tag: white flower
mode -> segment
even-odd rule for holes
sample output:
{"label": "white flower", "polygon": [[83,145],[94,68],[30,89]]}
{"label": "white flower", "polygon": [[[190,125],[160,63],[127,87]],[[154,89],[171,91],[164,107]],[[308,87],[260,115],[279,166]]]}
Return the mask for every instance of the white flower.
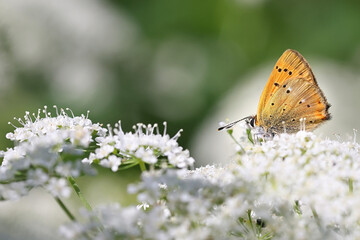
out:
{"label": "white flower", "polygon": [[[90,155],[88,159],[84,159],[84,162],[91,163],[96,159],[100,160],[102,166],[107,167],[112,166],[107,159],[114,154],[115,155],[123,159],[124,166],[127,164],[133,164],[134,161],[141,161],[152,165],[160,163],[158,166],[166,168],[170,164],[175,167],[180,168],[185,168],[192,167],[194,163],[194,159],[190,155],[188,150],[183,150],[183,148],[178,145],[177,140],[180,136],[181,130],[171,138],[166,132],[166,123],[164,123],[165,128],[163,134],[159,134],[159,129],[157,124],[151,125],[145,125],[140,123],[133,127],[135,131],[125,133],[121,128],[120,121],[113,130],[109,127],[108,135],[104,137],[98,137],[95,139],[99,148],[95,151],[96,156]],[[112,169],[117,169],[116,167]]]}
{"label": "white flower", "polygon": [[121,160],[120,158],[113,155],[112,155],[107,158],[109,159],[104,159],[100,161],[100,165],[105,167],[112,168],[110,169],[114,172],[116,172],[121,164]]}
{"label": "white flower", "polygon": [[101,159],[106,157],[111,153],[114,151],[114,146],[108,145],[105,145],[101,146],[102,147],[96,149],[95,154],[96,152],[96,158]]}
{"label": "white flower", "polygon": [[60,197],[68,198],[70,195],[72,190],[68,185],[65,179],[60,178],[60,179],[55,178],[51,178],[49,181],[49,183],[46,187],[46,188],[53,196]]}
{"label": "white flower", "polygon": [[30,170],[27,175],[27,178],[26,183],[31,186],[41,186],[45,184],[48,181],[49,177],[42,169],[36,169],[34,170]]}
{"label": "white flower", "polygon": [[23,149],[22,149],[18,147],[14,147],[13,149],[9,149],[5,152],[2,152],[3,157],[4,156],[2,164],[2,166],[6,166],[7,165],[9,161],[19,159],[23,157],[25,153],[24,153]]}
{"label": "white flower", "polygon": [[88,158],[85,158],[81,161],[84,163],[90,164],[93,163],[93,162],[96,158],[96,154],[92,153],[91,152]]}
{"label": "white flower", "polygon": [[[81,174],[93,174],[94,170],[81,162],[86,149],[93,140],[92,135],[104,136],[107,130],[100,127],[100,124],[94,124],[84,115],[78,116],[74,116],[71,110],[67,109],[68,113],[62,109],[59,111],[56,107],[56,116],[52,117],[46,106],[42,111],[32,115],[27,111],[23,119],[16,119],[23,127],[15,127],[15,131],[6,135],[11,140],[17,142],[17,146],[1,152],[3,159],[0,169],[0,180],[4,183],[2,188],[0,188],[0,198],[9,199],[15,199],[19,196],[27,194],[30,189],[34,187],[41,186],[49,190],[52,194],[57,196],[68,197],[71,192],[68,187],[64,185],[65,178],[70,177],[77,177]],[[21,192],[19,189],[11,191],[12,187],[17,187],[21,185]],[[93,153],[88,157],[93,160]]]}
{"label": "white flower", "polygon": [[[25,141],[29,141],[35,137],[57,133],[57,136],[65,139],[69,138],[71,142],[86,147],[92,141],[91,134],[96,131],[100,136],[105,134],[107,130],[100,127],[100,124],[94,124],[85,116],[74,116],[70,109],[66,109],[73,115],[69,116],[64,109],[60,109],[60,113],[55,105],[57,116],[52,117],[50,112],[47,111],[46,105],[43,110],[39,109],[37,115],[33,114],[32,116],[27,111],[23,119],[20,118],[16,120],[23,126],[21,127],[15,127],[15,131],[6,135],[7,138],[13,141],[17,141],[21,142]],[[41,117],[41,113],[43,113],[44,117]]]}
{"label": "white flower", "polygon": [[152,149],[149,149],[145,150],[144,147],[140,147],[135,153],[135,156],[138,158],[142,159],[145,163],[154,164],[157,162],[157,158],[155,157]]}
{"label": "white flower", "polygon": [[[150,171],[142,174],[142,180],[139,184],[129,186],[129,192],[138,194],[138,212],[134,212],[134,207],[123,208],[105,207],[98,212],[89,213],[86,221],[80,227],[82,233],[74,238],[81,239],[87,231],[98,225],[92,216],[99,216],[105,228],[103,232],[95,231],[96,238],[114,238],[121,235],[127,238],[140,239],[144,238],[155,239],[251,239],[255,238],[292,239],[358,239],[360,235],[360,211],[354,211],[360,207],[360,147],[357,143],[324,140],[311,133],[301,132],[292,135],[283,134],[260,144],[253,144],[242,142],[244,150],[239,153],[237,161],[223,166],[207,166],[191,170],[170,170]],[[139,156],[144,155],[145,149],[139,148]],[[127,222],[127,232],[121,222]],[[74,227],[68,226],[70,230],[79,226]],[[143,206],[147,211],[142,211]]]}

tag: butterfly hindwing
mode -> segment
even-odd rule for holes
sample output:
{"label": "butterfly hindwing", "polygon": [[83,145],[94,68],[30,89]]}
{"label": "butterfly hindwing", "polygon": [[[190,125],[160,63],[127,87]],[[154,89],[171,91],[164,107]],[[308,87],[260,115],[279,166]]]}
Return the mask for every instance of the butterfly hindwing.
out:
{"label": "butterfly hindwing", "polygon": [[293,78],[303,78],[305,81],[314,82],[317,86],[315,78],[309,65],[302,55],[298,52],[291,49],[289,49],[284,52],[275,65],[266,85],[261,95],[258,107],[257,116],[261,114],[263,109],[269,100],[277,90],[279,86],[282,86],[284,82],[288,79]]}
{"label": "butterfly hindwing", "polygon": [[269,97],[268,101],[265,105],[262,112],[261,118],[259,118],[259,125],[275,133],[280,133],[285,131],[290,133],[300,131],[300,119],[305,119],[305,124],[306,130],[310,131],[312,130],[325,120],[330,118],[328,111],[329,106],[319,87],[315,83],[302,78],[290,78],[283,82],[281,86],[278,86],[273,95]]}

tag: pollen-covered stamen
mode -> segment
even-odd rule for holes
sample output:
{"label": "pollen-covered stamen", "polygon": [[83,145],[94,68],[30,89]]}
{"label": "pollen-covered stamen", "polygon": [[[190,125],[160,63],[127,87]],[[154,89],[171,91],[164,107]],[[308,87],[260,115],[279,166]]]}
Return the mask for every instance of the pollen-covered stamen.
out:
{"label": "pollen-covered stamen", "polygon": [[151,128],[152,128],[151,124],[148,124],[146,128],[146,132],[145,130],[147,136],[148,135],[150,134],[151,136]]}
{"label": "pollen-covered stamen", "polygon": [[156,134],[159,135],[160,135],[160,132],[158,124],[156,124],[158,123],[154,124],[154,129],[156,129]]}
{"label": "pollen-covered stamen", "polygon": [[151,129],[150,130],[150,134],[153,135],[154,133],[154,129],[156,128],[157,124],[152,125],[154,126],[149,125]]}
{"label": "pollen-covered stamen", "polygon": [[107,128],[109,132],[109,134],[112,138],[113,134],[112,136],[113,131],[111,125],[109,124],[107,124]]}
{"label": "pollen-covered stamen", "polygon": [[164,128],[163,136],[167,135],[166,134],[167,128],[167,122],[165,121],[163,122]]}
{"label": "pollen-covered stamen", "polygon": [[12,123],[13,122],[8,122],[8,125],[10,125],[14,127],[15,129],[19,128]]}
{"label": "pollen-covered stamen", "polygon": [[115,135],[116,134],[119,135],[119,134],[123,135],[121,134],[125,134],[124,133],[121,126],[121,121],[119,120],[116,124],[115,122],[115,127],[113,131]]}
{"label": "pollen-covered stamen", "polygon": [[18,121],[21,125],[25,126],[27,124],[20,118],[18,118],[14,117],[14,120]]}
{"label": "pollen-covered stamen", "polygon": [[183,132],[183,129],[180,129],[171,139],[175,140],[176,142],[177,140],[181,135],[181,132]]}
{"label": "pollen-covered stamen", "polygon": [[69,108],[67,106],[66,110],[70,112],[73,118],[75,117],[73,111]]}
{"label": "pollen-covered stamen", "polygon": [[142,123],[138,123],[135,127],[136,133],[138,136],[142,136],[144,135],[143,131],[144,130],[142,129],[147,127]]}
{"label": "pollen-covered stamen", "polygon": [[26,110],[24,117],[25,121],[31,123],[32,123],[32,121],[30,113],[27,111]]}
{"label": "pollen-covered stamen", "polygon": [[41,113],[41,109],[38,109],[37,114],[36,116],[35,113],[32,114],[34,118],[34,122],[38,121],[41,117],[40,115]]}
{"label": "pollen-covered stamen", "polygon": [[56,114],[58,117],[59,115],[58,107],[55,105],[53,105],[54,110],[55,108]]}
{"label": "pollen-covered stamen", "polygon": [[42,111],[43,112],[45,117],[47,118],[48,117],[47,112],[47,106],[45,105]]}

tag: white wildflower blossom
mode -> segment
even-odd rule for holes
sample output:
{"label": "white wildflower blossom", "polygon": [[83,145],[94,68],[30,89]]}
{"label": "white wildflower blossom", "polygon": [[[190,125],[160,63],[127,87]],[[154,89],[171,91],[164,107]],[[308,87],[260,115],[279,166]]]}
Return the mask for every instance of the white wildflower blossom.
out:
{"label": "white wildflower blossom", "polygon": [[[15,199],[19,196],[26,195],[31,188],[41,186],[56,196],[69,197],[71,190],[63,183],[68,176],[77,177],[83,174],[94,174],[94,170],[80,161],[87,155],[85,151],[93,141],[93,135],[104,136],[107,130],[101,127],[100,124],[93,124],[86,115],[74,116],[71,110],[60,110],[55,106],[56,112],[56,116],[52,116],[45,105],[43,110],[39,109],[37,114],[26,113],[23,119],[17,119],[18,123],[23,126],[15,128],[14,132],[6,134],[7,138],[17,143],[17,146],[0,153],[3,159],[0,169],[0,198],[7,199]],[[17,189],[11,192],[11,188],[21,186],[21,191]]]}
{"label": "white wildflower blossom", "polygon": [[96,149],[95,154],[96,154],[96,158],[101,159],[106,157],[111,153],[114,151],[114,146],[108,145],[105,145],[101,146],[102,147]]}
{"label": "white wildflower blossom", "polygon": [[121,164],[121,159],[118,157],[114,155],[112,155],[107,158],[109,159],[104,159],[100,161],[100,165],[104,167],[111,168],[112,171],[115,172],[116,172]]}
{"label": "white wildflower blossom", "polygon": [[[92,142],[91,135],[94,131],[99,132],[99,136],[105,134],[106,130],[99,125],[101,124],[94,124],[85,116],[74,116],[70,109],[66,109],[71,112],[71,117],[62,109],[58,110],[56,106],[57,116],[53,117],[51,116],[51,112],[48,112],[46,105],[43,110],[39,109],[37,115],[26,112],[24,119],[19,118],[17,120],[23,127],[17,127],[13,133],[8,133],[6,136],[9,140],[21,142],[26,141],[31,141],[33,137],[37,137],[53,133],[57,133],[57,136],[62,138],[69,139],[72,143],[86,147]],[[44,117],[40,116],[43,112]]]}
{"label": "white wildflower blossom", "polygon": [[135,155],[136,157],[141,159],[146,163],[151,164],[155,164],[157,162],[157,158],[155,157],[154,152],[152,149],[146,149],[145,151],[144,147],[140,147],[135,153]]}
{"label": "white wildflower blossom", "polygon": [[48,180],[49,178],[48,174],[47,174],[41,169],[34,169],[36,170],[32,170],[28,171],[26,183],[30,186],[36,187],[37,186],[41,186],[45,184]]}
{"label": "white wildflower blossom", "polygon": [[[162,167],[166,167],[170,164],[175,167],[180,168],[185,168],[192,167],[194,163],[194,159],[190,155],[188,150],[184,150],[180,145],[179,147],[177,140],[180,136],[181,130],[171,138],[166,132],[166,123],[164,123],[165,128],[163,134],[159,134],[159,129],[157,124],[151,125],[137,124],[134,128],[134,132],[123,132],[119,121],[112,130],[109,125],[109,132],[107,136],[103,137],[97,137],[96,142],[99,147],[95,152],[95,154],[90,154],[89,158],[84,159],[83,162],[91,164],[96,160],[100,161],[100,165],[111,168],[113,171],[117,171],[120,163],[125,167],[135,165],[141,162]],[[112,157],[110,160],[110,156],[116,156],[117,158]]]}
{"label": "white wildflower blossom", "polygon": [[[320,138],[312,133],[300,132],[296,134],[282,134],[260,144],[251,144],[240,141],[241,147],[237,161],[223,166],[206,166],[191,171],[185,170],[167,170],[144,172],[141,183],[129,186],[129,192],[138,193],[139,207],[116,208],[112,206],[104,207],[99,211],[90,213],[89,216],[97,215],[105,228],[103,232],[94,231],[94,237],[100,239],[113,239],[117,236],[135,239],[279,239],[358,239],[360,235],[360,212],[355,210],[360,207],[360,145],[354,142],[342,142]],[[92,217],[87,217],[87,221],[82,224],[70,225],[63,228],[77,233],[75,239],[89,239],[86,234],[86,229],[93,229],[98,223]],[[149,204],[145,212],[142,208],[144,203]],[[128,228],[124,231],[124,221]]]}
{"label": "white wildflower blossom", "polygon": [[70,195],[72,190],[68,185],[66,180],[62,178],[58,179],[59,178],[51,178],[49,181],[49,182],[46,187],[46,188],[53,196],[60,197],[68,198]]}
{"label": "white wildflower blossom", "polygon": [[11,182],[13,183],[5,184],[0,184],[0,192],[1,194],[0,199],[13,200],[17,200],[28,193],[28,189],[25,182]]}

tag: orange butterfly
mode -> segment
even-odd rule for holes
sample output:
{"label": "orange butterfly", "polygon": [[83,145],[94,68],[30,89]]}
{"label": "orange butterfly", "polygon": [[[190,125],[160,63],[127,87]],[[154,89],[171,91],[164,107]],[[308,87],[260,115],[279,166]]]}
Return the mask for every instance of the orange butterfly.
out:
{"label": "orange butterfly", "polygon": [[284,52],[275,65],[273,70],[263,91],[259,102],[256,116],[250,116],[236,121],[219,128],[219,130],[232,128],[238,121],[246,120],[251,127],[259,127],[265,135],[271,136],[285,131],[289,133],[293,133],[302,130],[311,131],[325,121],[331,118],[328,110],[331,105],[327,101],[324,95],[316,82],[315,77],[308,63],[300,53],[294,50],[289,49]]}

